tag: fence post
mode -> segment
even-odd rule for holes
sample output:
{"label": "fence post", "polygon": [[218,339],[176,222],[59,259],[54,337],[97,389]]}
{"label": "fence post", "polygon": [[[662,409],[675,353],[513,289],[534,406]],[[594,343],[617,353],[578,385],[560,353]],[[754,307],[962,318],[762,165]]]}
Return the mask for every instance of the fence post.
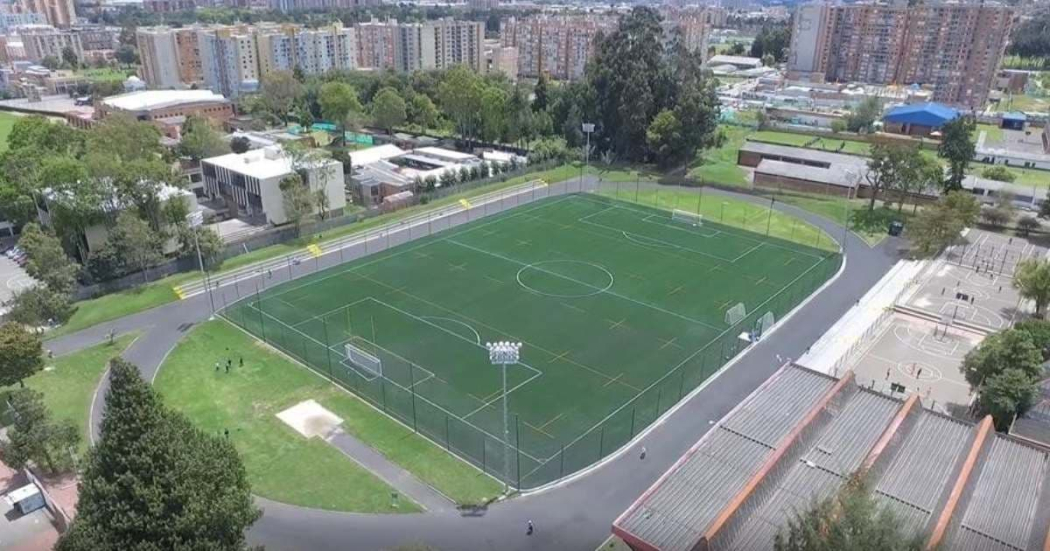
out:
{"label": "fence post", "polygon": [[385,391],[385,378],[380,376],[381,386],[381,398],[384,411],[387,410]]}
{"label": "fence post", "polygon": [[413,428],[414,432],[418,433],[417,421],[416,408],[416,395],[414,385],[414,368],[412,363],[410,361],[409,365],[410,379],[410,384],[412,404],[413,424]]}
{"label": "fence post", "polygon": [[684,391],[684,368],[681,373],[681,378],[679,392],[679,400],[681,399]]}
{"label": "fence post", "polygon": [[515,436],[516,463],[517,471],[517,489],[521,490],[521,472],[520,464],[521,460],[520,437],[520,419],[518,414],[515,414],[516,433]]}
{"label": "fence post", "polygon": [[662,400],[662,388],[658,388],[658,399],[656,405],[656,417],[659,417],[660,413],[660,404]]}
{"label": "fence post", "polygon": [[564,471],[565,453],[564,455],[565,447],[563,443],[560,450],[560,470],[559,479],[564,476]]}
{"label": "fence post", "polygon": [[638,408],[634,407],[632,409],[632,413],[630,431],[630,438],[633,438],[635,429],[636,413],[637,409]]}
{"label": "fence post", "polygon": [[603,457],[604,437],[604,423],[600,428],[599,452],[598,457],[599,461]]}
{"label": "fence post", "polygon": [[324,330],[325,342],[325,346],[327,358],[329,376],[330,380],[333,376],[332,373],[331,356],[331,352],[326,318],[322,316],[322,321]]}
{"label": "fence post", "polygon": [[450,452],[450,443],[449,420],[449,416],[447,412],[446,414],[446,421],[445,425],[446,429],[446,450]]}

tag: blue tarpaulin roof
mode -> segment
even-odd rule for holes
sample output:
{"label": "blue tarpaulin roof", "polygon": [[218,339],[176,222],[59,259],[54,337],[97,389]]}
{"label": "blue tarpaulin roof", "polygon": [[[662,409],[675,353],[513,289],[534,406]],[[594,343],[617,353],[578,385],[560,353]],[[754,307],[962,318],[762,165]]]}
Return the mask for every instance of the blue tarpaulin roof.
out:
{"label": "blue tarpaulin roof", "polygon": [[1025,114],[1020,112],[1008,112],[1001,117],[1005,120],[1026,121],[1027,118]]}
{"label": "blue tarpaulin roof", "polygon": [[886,122],[917,125],[932,127],[939,127],[959,116],[959,111],[939,103],[922,103],[900,106],[892,109],[882,118]]}

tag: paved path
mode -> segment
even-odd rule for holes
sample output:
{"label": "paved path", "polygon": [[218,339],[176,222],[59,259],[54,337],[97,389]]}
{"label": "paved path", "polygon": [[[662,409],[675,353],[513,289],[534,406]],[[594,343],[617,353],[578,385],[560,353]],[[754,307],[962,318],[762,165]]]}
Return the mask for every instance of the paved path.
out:
{"label": "paved path", "polygon": [[[309,509],[258,499],[265,513],[248,534],[252,543],[264,544],[268,550],[297,549],[326,550],[377,550],[423,541],[443,550],[511,550],[524,549],[592,551],[608,536],[612,521],[715,423],[780,367],[775,356],[797,358],[883,276],[895,262],[897,239],[889,238],[876,248],[870,248],[855,235],[848,234],[846,244],[847,261],[842,275],[744,355],[734,365],[681,406],[677,412],[620,455],[587,474],[555,488],[492,506],[483,516],[465,517],[451,510],[407,515],[363,515]],[[101,341],[109,331],[145,331],[124,356],[138,364],[147,378],[152,378],[167,352],[192,325],[209,317],[207,295],[202,295],[81,331],[48,343],[58,354]],[[314,271],[306,264],[293,274],[274,272],[274,280],[239,283],[234,289],[224,289],[221,301],[252,293],[256,283],[264,287]],[[776,203],[777,209],[810,221],[837,237],[843,235],[841,225],[789,205]],[[703,193],[729,196],[767,206],[768,199],[707,188]],[[321,257],[319,268],[338,263],[338,258]],[[530,519],[536,524],[536,533],[526,537],[525,526]],[[640,460],[636,450],[644,444],[648,458]],[[93,408],[93,420],[97,425],[101,407]]]}
{"label": "paved path", "polygon": [[399,466],[389,461],[386,457],[355,437],[337,429],[326,436],[325,440],[401,493],[431,512],[455,510],[454,503],[446,497]]}

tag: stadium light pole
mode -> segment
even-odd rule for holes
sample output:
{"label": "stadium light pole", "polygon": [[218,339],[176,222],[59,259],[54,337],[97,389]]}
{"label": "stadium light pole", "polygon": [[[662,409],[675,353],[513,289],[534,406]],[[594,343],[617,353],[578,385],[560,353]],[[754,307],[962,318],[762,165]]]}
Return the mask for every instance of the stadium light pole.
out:
{"label": "stadium light pole", "polygon": [[213,319],[215,314],[215,308],[209,275],[204,267],[202,256],[199,243],[199,230],[201,225],[203,225],[203,212],[199,209],[186,215],[186,219],[189,223],[193,231],[197,256],[200,270],[204,278],[204,282],[208,293],[211,310],[211,315],[210,319]]}
{"label": "stadium light pole", "polygon": [[586,135],[585,164],[581,167],[580,188],[581,193],[582,191],[583,179],[585,171],[589,164],[590,142],[590,137],[593,132],[595,127],[595,123],[583,123],[581,128]]}
{"label": "stadium light pole", "polygon": [[518,342],[511,342],[502,341],[493,343],[485,343],[489,353],[490,362],[494,365],[500,366],[502,370],[504,443],[504,461],[505,493],[509,495],[510,463],[509,428],[508,413],[507,374],[507,365],[518,364],[522,344]]}

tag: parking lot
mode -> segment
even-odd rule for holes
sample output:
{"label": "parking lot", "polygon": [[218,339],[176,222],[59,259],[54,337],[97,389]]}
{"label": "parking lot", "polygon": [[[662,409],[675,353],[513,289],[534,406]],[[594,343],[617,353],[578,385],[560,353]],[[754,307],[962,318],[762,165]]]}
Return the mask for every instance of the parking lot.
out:
{"label": "parking lot", "polygon": [[24,269],[20,267],[12,260],[5,255],[0,254],[0,304],[6,303],[17,291],[33,284],[34,280],[27,275]]}

